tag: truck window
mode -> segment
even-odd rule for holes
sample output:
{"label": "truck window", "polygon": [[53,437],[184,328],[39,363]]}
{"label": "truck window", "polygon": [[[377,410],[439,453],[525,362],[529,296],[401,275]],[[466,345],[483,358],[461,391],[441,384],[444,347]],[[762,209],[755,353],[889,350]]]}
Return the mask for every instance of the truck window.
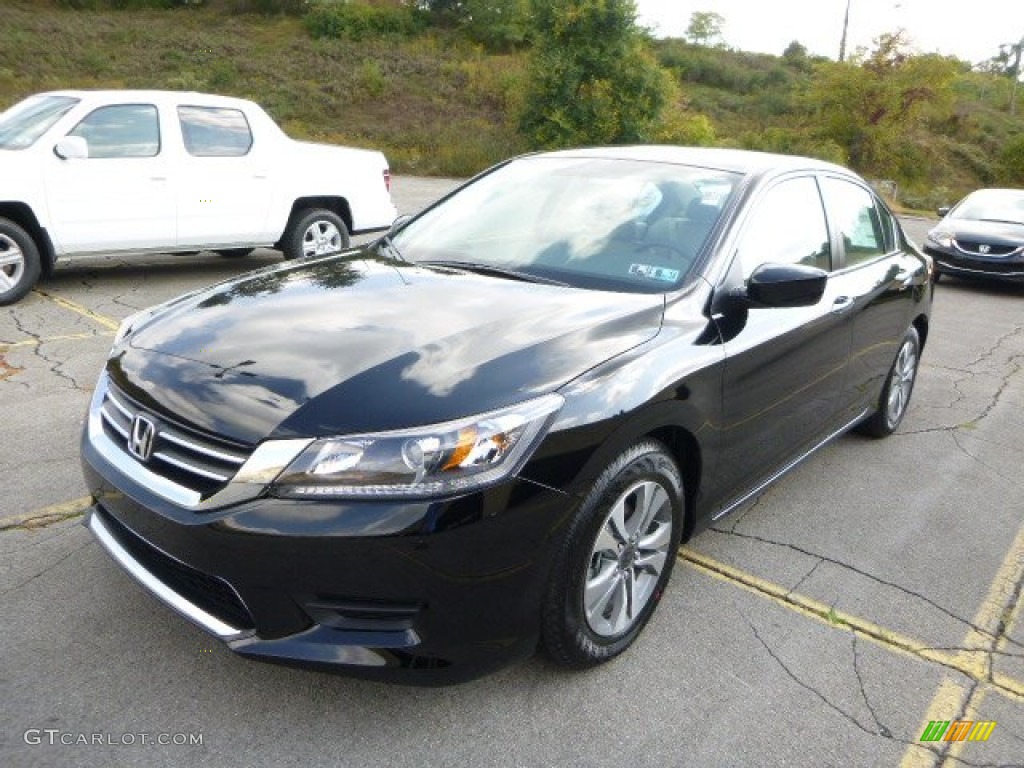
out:
{"label": "truck window", "polygon": [[245,156],[249,151],[253,142],[251,131],[245,115],[239,110],[228,108],[181,106],[177,108],[185,148],[192,156],[209,157],[213,156],[226,157]]}

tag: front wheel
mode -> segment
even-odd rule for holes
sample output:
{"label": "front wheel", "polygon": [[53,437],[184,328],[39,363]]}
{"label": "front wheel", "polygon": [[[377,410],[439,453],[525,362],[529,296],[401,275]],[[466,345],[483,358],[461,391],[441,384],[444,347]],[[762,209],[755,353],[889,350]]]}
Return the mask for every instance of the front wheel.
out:
{"label": "front wheel", "polygon": [[892,434],[898,427],[905,415],[916,378],[920,355],[920,338],[917,330],[910,326],[900,345],[898,353],[885,381],[875,413],[863,422],[858,428],[862,433],[875,437],[885,437]]}
{"label": "front wheel", "polygon": [[21,299],[28,293],[39,278],[41,266],[38,248],[28,233],[21,227],[8,219],[0,218],[0,306],[11,304]]}
{"label": "front wheel", "polygon": [[555,564],[544,604],[542,636],[547,652],[556,663],[573,668],[588,668],[609,660],[626,650],[638,636],[656,608],[672,570],[683,527],[683,482],[677,466],[662,444],[647,439],[624,451],[602,472],[574,516]]}
{"label": "front wheel", "polygon": [[285,259],[292,259],[335,254],[349,247],[350,239],[348,228],[340,216],[327,209],[307,209],[294,214],[282,239],[281,244]]}

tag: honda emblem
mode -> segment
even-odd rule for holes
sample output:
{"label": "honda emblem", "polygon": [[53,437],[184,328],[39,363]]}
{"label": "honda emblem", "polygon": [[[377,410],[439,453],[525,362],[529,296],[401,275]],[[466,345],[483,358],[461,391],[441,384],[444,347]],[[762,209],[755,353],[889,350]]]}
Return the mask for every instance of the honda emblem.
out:
{"label": "honda emblem", "polygon": [[131,429],[127,444],[128,449],[131,454],[143,462],[147,462],[151,458],[156,432],[156,427],[153,421],[141,414],[137,414],[132,421]]}

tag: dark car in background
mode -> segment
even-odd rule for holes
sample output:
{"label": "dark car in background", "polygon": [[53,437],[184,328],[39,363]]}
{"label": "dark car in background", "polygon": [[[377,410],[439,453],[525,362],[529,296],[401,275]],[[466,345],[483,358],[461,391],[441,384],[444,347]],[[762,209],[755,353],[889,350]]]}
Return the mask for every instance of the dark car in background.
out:
{"label": "dark car in background", "polygon": [[731,512],[828,441],[854,426],[875,437],[893,433],[905,415],[930,322],[930,261],[907,240],[893,215],[861,178],[840,167],[808,159],[728,150],[637,147],[567,151],[521,157],[498,165],[364,248],[258,271],[139,313],[123,322],[96,388],[81,441],[85,477],[95,501],[85,523],[112,557],[171,607],[245,656],[415,683],[462,681],[529,654],[541,643],[556,662],[572,667],[594,666],[623,652],[644,628],[666,587],[679,543]]}
{"label": "dark car in background", "polygon": [[943,217],[939,224],[928,233],[923,249],[934,258],[936,281],[944,274],[965,277],[981,277],[1024,282],[1024,190],[1012,189],[980,189],[968,195],[952,208],[940,208],[937,213]]}

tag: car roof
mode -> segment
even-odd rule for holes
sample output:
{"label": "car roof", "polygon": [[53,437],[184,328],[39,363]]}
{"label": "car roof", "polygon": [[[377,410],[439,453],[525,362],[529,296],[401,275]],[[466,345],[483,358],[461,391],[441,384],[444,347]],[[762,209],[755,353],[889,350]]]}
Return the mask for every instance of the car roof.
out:
{"label": "car roof", "polygon": [[191,103],[199,105],[211,104],[240,106],[245,105],[254,105],[251,101],[239,98],[191,91],[183,91],[148,89],[108,89],[104,90],[69,89],[52,91],[36,94],[40,96],[63,96],[76,98],[89,102],[135,103],[141,101],[156,103]]}
{"label": "car roof", "polygon": [[803,170],[829,171],[857,177],[855,173],[839,165],[806,157],[769,153],[749,150],[659,145],[638,145],[634,146],[584,148],[550,152],[540,155],[546,157],[618,159],[695,166],[750,175],[756,175],[764,173]]}

